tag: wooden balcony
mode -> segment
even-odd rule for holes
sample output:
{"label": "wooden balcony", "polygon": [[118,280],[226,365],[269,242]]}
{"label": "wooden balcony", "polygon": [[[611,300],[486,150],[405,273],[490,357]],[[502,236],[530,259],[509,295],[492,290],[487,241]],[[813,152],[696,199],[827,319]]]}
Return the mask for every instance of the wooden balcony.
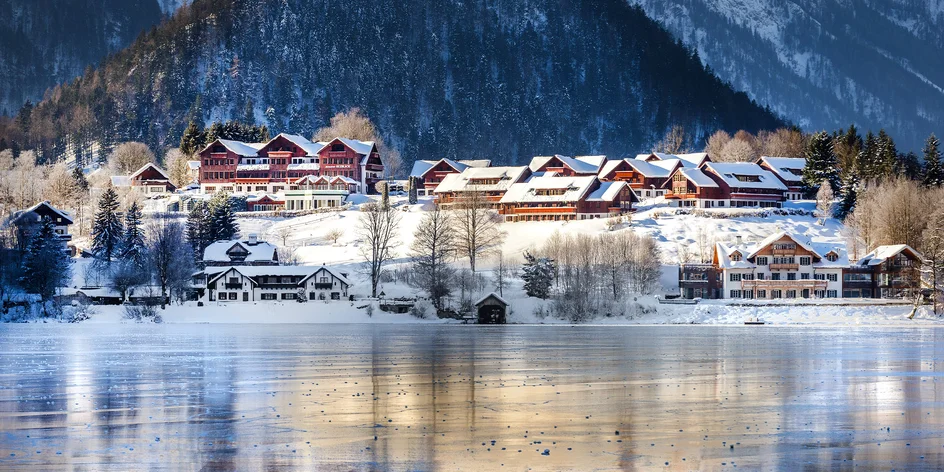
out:
{"label": "wooden balcony", "polygon": [[773,249],[772,250],[773,255],[795,255],[797,251],[797,249],[796,248],[790,249],[775,249],[777,248]]}
{"label": "wooden balcony", "polygon": [[795,263],[789,264],[776,264],[772,263],[770,266],[770,270],[799,270],[799,264]]}
{"label": "wooden balcony", "polygon": [[506,215],[529,215],[564,214],[576,214],[576,207],[516,207],[514,208],[503,208],[499,210],[499,214]]}

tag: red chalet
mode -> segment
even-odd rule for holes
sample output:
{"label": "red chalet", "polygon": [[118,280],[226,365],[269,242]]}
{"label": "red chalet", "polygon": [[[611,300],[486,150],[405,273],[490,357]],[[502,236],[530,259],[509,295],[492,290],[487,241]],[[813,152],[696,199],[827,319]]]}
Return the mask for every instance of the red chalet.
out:
{"label": "red chalet", "polygon": [[336,138],[328,142],[314,143],[300,136],[282,133],[266,143],[245,143],[237,141],[218,139],[206,146],[199,154],[201,162],[200,183],[202,193],[214,193],[218,191],[276,193],[292,189],[293,183],[308,175],[333,177],[340,176],[357,181],[357,191],[365,193],[374,191],[374,184],[382,178],[383,168],[376,145],[372,142],[365,142],[343,138]]}
{"label": "red chalet", "polygon": [[751,207],[758,208],[781,207],[788,188],[775,176],[770,172],[753,163],[742,162],[734,163],[722,163],[706,162],[698,168],[677,168],[665,185],[668,189],[666,199],[680,207],[717,208],[734,208]]}
{"label": "red chalet", "polygon": [[571,157],[559,155],[551,156],[537,156],[533,158],[529,166],[530,171],[535,174],[543,175],[549,173],[553,173],[558,176],[596,176],[606,162],[606,156],[585,156]]}
{"label": "red chalet", "polygon": [[434,191],[447,175],[460,173],[469,168],[486,168],[490,166],[491,161],[487,159],[477,160],[462,160],[440,159],[439,161],[427,160],[417,160],[414,164],[409,177],[416,179],[418,187],[417,191],[419,195],[432,195]]}

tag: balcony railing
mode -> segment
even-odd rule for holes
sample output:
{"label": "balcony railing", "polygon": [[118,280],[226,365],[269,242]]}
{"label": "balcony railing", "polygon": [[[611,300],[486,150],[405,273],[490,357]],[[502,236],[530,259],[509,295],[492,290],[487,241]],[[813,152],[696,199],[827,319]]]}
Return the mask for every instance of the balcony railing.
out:
{"label": "balcony railing", "polygon": [[224,285],[225,289],[240,289],[242,288],[242,284],[240,283],[225,283]]}
{"label": "balcony railing", "polygon": [[320,290],[326,290],[334,288],[332,283],[315,283],[313,288]]}
{"label": "balcony railing", "polygon": [[799,263],[773,263],[769,265],[771,270],[799,270]]}
{"label": "balcony railing", "polygon": [[811,289],[822,289],[827,287],[827,281],[823,280],[808,279],[798,280],[775,280],[766,279],[762,280],[742,280],[742,288],[747,289],[802,289],[806,288]]}
{"label": "balcony railing", "polygon": [[525,214],[572,214],[576,213],[576,207],[518,207],[514,208],[501,209],[499,213],[504,215]]}

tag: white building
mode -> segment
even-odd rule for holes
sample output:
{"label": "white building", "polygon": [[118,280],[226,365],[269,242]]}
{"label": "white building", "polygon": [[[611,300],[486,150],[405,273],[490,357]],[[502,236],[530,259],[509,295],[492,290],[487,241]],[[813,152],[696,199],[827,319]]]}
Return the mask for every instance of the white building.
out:
{"label": "white building", "polygon": [[842,295],[843,269],[849,267],[848,255],[844,246],[839,243],[817,243],[781,231],[756,244],[745,244],[739,240],[732,244],[716,243],[713,263],[721,273],[722,289],[722,298],[746,299],[838,298]]}
{"label": "white building", "polygon": [[246,240],[217,241],[209,245],[204,251],[203,263],[209,267],[217,266],[252,265],[256,266],[265,265],[278,265],[279,261],[277,248],[273,244],[263,241],[259,241],[256,235],[250,235]]}
{"label": "white building", "polygon": [[351,285],[346,275],[324,266],[239,266],[220,268],[215,271],[207,270],[207,285],[204,297],[206,301],[215,302],[295,301],[306,300],[342,300],[348,298],[348,291]]}
{"label": "white building", "polygon": [[785,184],[788,188],[786,195],[787,200],[799,200],[803,199],[803,173],[806,163],[806,159],[801,158],[775,157],[763,156],[756,163],[762,167],[771,172]]}

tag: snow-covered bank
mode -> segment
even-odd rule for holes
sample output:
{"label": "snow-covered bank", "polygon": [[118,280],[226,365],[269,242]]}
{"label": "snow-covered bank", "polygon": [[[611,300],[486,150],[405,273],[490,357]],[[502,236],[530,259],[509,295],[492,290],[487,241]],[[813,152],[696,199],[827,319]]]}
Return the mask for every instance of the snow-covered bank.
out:
{"label": "snow-covered bank", "polygon": [[[649,298],[639,300],[637,308],[628,315],[601,316],[581,324],[596,325],[650,325],[675,324],[741,325],[749,318],[758,318],[770,325],[806,325],[839,326],[879,325],[894,326],[944,326],[944,319],[934,316],[929,307],[921,307],[913,320],[907,319],[912,309],[907,305],[864,305],[842,306],[819,305],[795,306],[773,304],[765,306],[743,306],[718,302],[705,302],[695,305],[661,305]],[[194,302],[183,305],[172,305],[159,313],[165,323],[424,323],[458,323],[453,320],[419,319],[408,314],[392,314],[375,309],[372,317],[368,315],[363,303],[336,302],[316,303],[209,304],[199,308]],[[539,314],[548,302],[535,299],[512,299],[508,322],[518,324],[553,324],[570,325],[570,321]],[[120,306],[94,306],[88,323],[135,323],[124,318],[125,310]]]}

